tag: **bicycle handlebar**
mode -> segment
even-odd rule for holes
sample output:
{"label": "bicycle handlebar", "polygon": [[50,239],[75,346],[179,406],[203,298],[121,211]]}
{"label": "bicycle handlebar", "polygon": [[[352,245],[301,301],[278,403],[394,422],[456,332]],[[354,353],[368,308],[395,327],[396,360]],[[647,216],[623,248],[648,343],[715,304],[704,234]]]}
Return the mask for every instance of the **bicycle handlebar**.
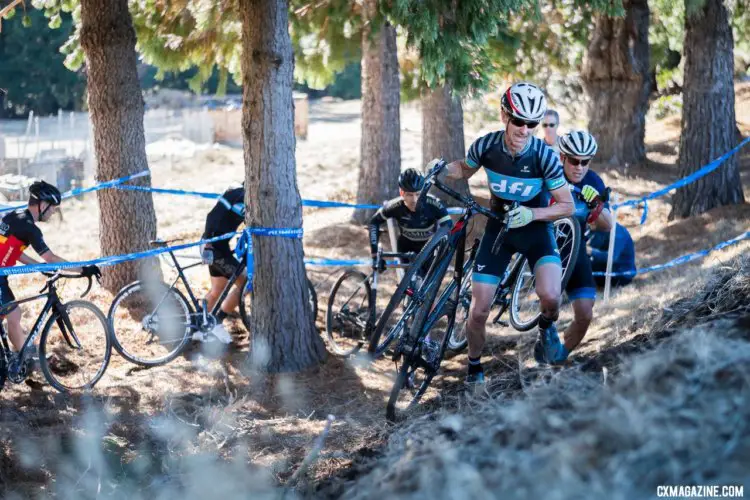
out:
{"label": "bicycle handlebar", "polygon": [[425,183],[421,191],[417,204],[418,208],[423,203],[429,190],[433,185],[437,188],[458,201],[468,210],[484,215],[489,218],[501,221],[505,218],[502,216],[494,213],[478,204],[473,198],[462,195],[445,184],[437,178],[438,174],[448,165],[446,161],[441,158],[433,168],[426,174]]}
{"label": "bicycle handlebar", "polygon": [[[90,291],[92,287],[93,281],[92,276],[85,276],[81,273],[69,274],[65,273],[61,270],[55,272],[51,272],[41,271],[42,274],[48,277],[47,284],[43,290],[62,278],[69,279],[73,279],[86,278],[88,281],[86,289],[80,297],[81,298],[85,297]],[[97,282],[99,282],[99,278],[97,276]]]}

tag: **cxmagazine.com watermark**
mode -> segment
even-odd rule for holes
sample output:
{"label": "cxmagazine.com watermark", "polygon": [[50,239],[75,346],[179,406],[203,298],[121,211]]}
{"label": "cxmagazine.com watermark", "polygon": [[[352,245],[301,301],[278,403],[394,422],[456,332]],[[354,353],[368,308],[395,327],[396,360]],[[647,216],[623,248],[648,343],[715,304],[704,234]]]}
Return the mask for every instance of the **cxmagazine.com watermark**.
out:
{"label": "cxmagazine.com watermark", "polygon": [[744,498],[744,486],[740,485],[709,485],[705,486],[693,485],[666,485],[657,487],[657,497],[662,498]]}

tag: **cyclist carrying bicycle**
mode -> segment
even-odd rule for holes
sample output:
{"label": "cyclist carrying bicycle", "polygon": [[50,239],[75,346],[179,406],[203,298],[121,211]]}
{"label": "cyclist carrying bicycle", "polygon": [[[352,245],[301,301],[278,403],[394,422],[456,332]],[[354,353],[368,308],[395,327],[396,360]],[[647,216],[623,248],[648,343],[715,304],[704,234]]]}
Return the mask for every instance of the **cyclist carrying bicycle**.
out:
{"label": "cyclist carrying bicycle", "polygon": [[[575,217],[580,225],[582,234],[587,222],[595,231],[610,231],[612,222],[612,216],[606,204],[600,199],[606,189],[603,181],[589,166],[599,147],[595,139],[589,132],[579,130],[568,133],[559,138],[560,155],[566,179],[580,194],[582,199],[575,198],[576,208]],[[586,334],[593,317],[593,309],[596,297],[596,284],[593,277],[591,263],[586,250],[586,245],[582,244],[579,248],[577,258],[570,260],[576,263],[565,290],[574,310],[574,319],[564,333],[564,343],[558,357],[550,362],[560,363],[567,359],[570,352],[578,346]],[[597,199],[599,205],[592,209],[589,205]]]}
{"label": "cyclist carrying bicycle", "polygon": [[[245,191],[243,182],[242,186],[230,188],[224,192],[215,205],[206,217],[205,228],[202,238],[207,239],[233,232],[244,222],[245,208],[244,197]],[[229,239],[208,243],[204,251],[209,250],[212,255],[208,269],[211,279],[211,288],[206,297],[208,311],[212,309],[226,286],[229,280],[240,264],[230,248]],[[216,316],[217,323],[211,332],[214,337],[225,344],[230,344],[233,339],[222,323],[225,318],[238,308],[242,291],[246,282],[246,276],[242,275],[237,278],[234,287],[225,299],[219,312]],[[194,339],[203,339],[202,332],[196,332]]]}
{"label": "cyclist carrying bicycle", "polygon": [[[562,347],[555,324],[559,313],[562,271],[560,256],[554,236],[551,221],[574,214],[575,205],[558,156],[544,141],[533,136],[532,132],[544,117],[547,108],[545,94],[534,84],[523,82],[510,86],[501,98],[501,116],[506,130],[492,132],[479,138],[471,145],[466,159],[453,162],[446,167],[448,178],[456,179],[472,177],[481,167],[485,168],[491,193],[491,209],[497,213],[506,213],[507,230],[498,255],[492,255],[492,247],[503,224],[493,220],[489,220],[478,250],[472,276],[472,300],[466,328],[469,360],[467,384],[484,384],[484,374],[480,359],[486,338],[486,323],[494,293],[513,255],[518,252],[525,256],[534,272],[541,310],[539,325],[538,351],[544,356],[537,361],[557,360],[561,355]],[[548,191],[557,203],[550,206],[545,202]],[[517,207],[510,210],[505,209],[515,202],[519,203]]]}
{"label": "cyclist carrying bicycle", "polygon": [[[425,182],[424,176],[416,169],[410,168],[401,173],[399,177],[399,190],[400,196],[389,201],[375,213],[370,222],[369,229],[371,252],[373,260],[373,268],[378,265],[376,261],[380,227],[389,218],[395,219],[401,232],[397,241],[398,252],[412,252],[417,255],[441,225],[452,225],[452,220],[444,204],[437,198],[431,195],[427,196],[422,206],[417,207],[420,192]],[[425,340],[425,350],[428,356],[436,354],[440,347],[437,340],[432,339],[428,336]],[[431,261],[429,259],[418,273],[418,280],[428,270]]]}
{"label": "cyclist carrying bicycle", "polygon": [[[5,215],[0,223],[0,267],[12,267],[19,261],[24,264],[36,264],[41,263],[23,252],[29,245],[47,263],[68,262],[51,251],[45,242],[41,230],[37,227],[36,222],[48,222],[55,213],[60,213],[61,193],[56,187],[44,181],[36,181],[30,186],[28,206],[11,212]],[[22,348],[27,336],[21,325],[22,311],[18,305],[14,305],[6,313],[8,324],[8,335],[12,345],[16,352]],[[0,305],[4,305],[15,301],[15,297],[9,285],[8,276],[0,276]],[[74,271],[88,277],[94,276],[100,277],[101,273],[97,265],[89,265]],[[34,346],[26,351],[31,358],[37,357],[37,348]]]}
{"label": "cyclist carrying bicycle", "polygon": [[444,224],[450,225],[452,221],[443,203],[436,197],[428,195],[422,207],[416,207],[420,192],[424,184],[424,177],[417,169],[409,168],[401,173],[399,177],[399,190],[400,196],[389,201],[372,216],[368,227],[373,265],[376,265],[377,251],[381,225],[391,218],[395,219],[400,231],[397,243],[398,249],[392,250],[405,253],[410,252],[418,253],[429,239],[434,235],[437,227]]}

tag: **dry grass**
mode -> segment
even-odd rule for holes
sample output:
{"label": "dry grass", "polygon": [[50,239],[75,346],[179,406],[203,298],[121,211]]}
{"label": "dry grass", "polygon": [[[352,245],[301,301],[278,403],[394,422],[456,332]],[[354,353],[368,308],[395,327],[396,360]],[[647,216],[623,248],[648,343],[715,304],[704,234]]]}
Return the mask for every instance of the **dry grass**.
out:
{"label": "dry grass", "polygon": [[529,378],[515,391],[494,392],[489,400],[465,400],[458,411],[455,407],[411,421],[393,433],[382,456],[358,479],[324,492],[345,498],[456,498],[470,496],[484,498],[652,498],[659,484],[744,484],[750,464],[750,404],[750,293],[750,259],[744,258],[719,271],[696,293],[675,303],[645,334],[654,343],[647,351],[624,360],[615,378],[602,370],[569,369],[537,372],[531,377],[517,372],[516,379]]}
{"label": "dry grass", "polygon": [[[238,320],[231,329],[237,341],[226,353],[196,347],[166,366],[148,370],[132,367],[113,352],[110,368],[91,399],[64,398],[47,387],[8,386],[0,396],[0,494],[7,498],[112,496],[134,498],[209,497],[278,497],[326,425],[329,413],[336,416],[318,459],[297,486],[297,493],[314,495],[310,485],[335,477],[330,494],[342,491],[342,480],[352,480],[378,464],[371,458],[409,449],[397,462],[406,473],[409,461],[427,464],[452,480],[442,491],[486,493],[485,478],[475,463],[444,462],[443,449],[457,458],[465,451],[452,440],[460,424],[462,434],[483,437],[482,426],[471,427],[474,418],[495,418],[493,412],[510,404],[503,400],[487,402],[463,399],[456,391],[465,372],[465,354],[447,360],[422,410],[461,408],[465,415],[428,417],[393,435],[388,448],[380,448],[390,434],[384,423],[384,404],[396,373],[386,360],[367,366],[330,357],[320,368],[303,374],[267,378],[247,370],[249,338]],[[607,394],[625,398],[627,380],[656,383],[626,367],[606,391],[602,388],[602,366],[614,375],[622,365],[621,356],[652,345],[641,337],[671,303],[677,319],[685,317],[677,298],[699,296],[688,290],[718,267],[750,248],[747,242],[672,271],[639,277],[631,286],[615,292],[610,303],[597,305],[595,323],[569,368],[559,372],[534,370],[527,350],[532,336],[491,328],[486,362],[492,390],[514,399],[514,418],[497,423],[519,431],[518,437],[506,430],[487,456],[509,461],[497,470],[497,478],[509,477],[513,461],[525,464],[535,455],[523,442],[531,443],[538,429],[595,425],[589,410]],[[298,142],[298,180],[304,198],[354,201],[359,130],[357,103],[339,103],[313,109],[309,141]],[[623,211],[620,218],[633,232],[641,267],[713,245],[746,229],[750,214],[747,207],[716,210],[695,219],[666,223],[667,202],[652,202],[648,224],[638,227],[639,211]],[[193,157],[152,158],[153,185],[217,192],[242,176],[242,151],[220,147],[196,152]],[[305,209],[305,249],[307,257],[361,257],[368,254],[366,230],[349,223],[350,210]],[[673,147],[677,130],[669,124],[652,126],[650,157],[661,163],[604,169],[605,181],[627,195],[645,194],[678,178]],[[599,448],[600,434],[561,432],[561,443],[538,440],[540,474],[551,474],[574,492],[583,485],[579,470],[599,463],[589,450]],[[64,223],[44,229],[51,248],[71,259],[97,256],[98,218],[95,196],[66,202]],[[155,196],[160,237],[197,239],[202,232],[203,216],[212,204],[209,200]],[[419,166],[419,114],[410,108],[402,116],[403,167]],[[328,292],[341,270],[311,267],[308,272],[319,294],[318,326],[322,331]],[[38,276],[11,277],[12,286],[19,296],[39,288]],[[436,434],[420,433],[419,426],[439,430],[434,457],[423,443],[406,447],[403,437],[433,441]],[[198,296],[208,290],[208,276],[203,269],[189,275]],[[631,401],[629,407],[607,409],[618,424],[642,405]],[[106,312],[112,296],[98,288],[89,297]],[[533,417],[532,412],[557,397],[561,411]],[[709,337],[700,344],[718,357],[725,341]],[[674,344],[667,359],[682,367],[682,356],[692,356]],[[470,181],[476,193],[486,193],[486,181],[479,174]],[[81,291],[78,284],[68,284],[62,295],[70,300]],[[603,452],[600,465],[612,468],[619,458]],[[532,480],[528,477],[503,482],[499,491],[511,491],[510,486]],[[362,487],[369,487],[385,469],[362,479]],[[743,176],[750,172],[750,152],[743,155]],[[642,418],[646,426],[659,418],[655,410]],[[36,311],[30,306],[23,316],[28,325]],[[639,452],[629,451],[620,458],[634,461]],[[407,473],[383,487],[402,485]],[[579,462],[570,458],[572,451],[583,450]],[[665,331],[686,328],[683,323],[664,327]],[[393,275],[382,282],[385,289],[394,285]],[[475,232],[481,231],[483,221],[476,219]],[[695,338],[706,338],[704,326]],[[434,479],[432,475],[419,476],[419,481]],[[467,131],[468,142],[478,131]],[[539,374],[551,384],[539,384]],[[388,296],[380,294],[381,307]]]}

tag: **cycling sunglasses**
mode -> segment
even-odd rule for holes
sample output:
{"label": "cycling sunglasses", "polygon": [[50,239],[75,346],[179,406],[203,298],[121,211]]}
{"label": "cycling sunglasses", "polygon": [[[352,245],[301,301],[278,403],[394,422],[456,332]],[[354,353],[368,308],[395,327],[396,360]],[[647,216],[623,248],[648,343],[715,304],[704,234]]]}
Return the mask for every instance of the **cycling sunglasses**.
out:
{"label": "cycling sunglasses", "polygon": [[571,165],[576,166],[582,165],[583,167],[588,166],[591,160],[591,159],[578,160],[578,159],[570,157],[567,157],[567,158]]}
{"label": "cycling sunglasses", "polygon": [[529,129],[533,129],[537,127],[538,126],[540,122],[538,121],[527,121],[513,117],[511,117],[510,122],[515,126],[520,127],[525,126]]}
{"label": "cycling sunglasses", "polygon": [[554,128],[558,125],[554,123],[545,123],[541,125],[543,126],[541,127],[546,128]]}

